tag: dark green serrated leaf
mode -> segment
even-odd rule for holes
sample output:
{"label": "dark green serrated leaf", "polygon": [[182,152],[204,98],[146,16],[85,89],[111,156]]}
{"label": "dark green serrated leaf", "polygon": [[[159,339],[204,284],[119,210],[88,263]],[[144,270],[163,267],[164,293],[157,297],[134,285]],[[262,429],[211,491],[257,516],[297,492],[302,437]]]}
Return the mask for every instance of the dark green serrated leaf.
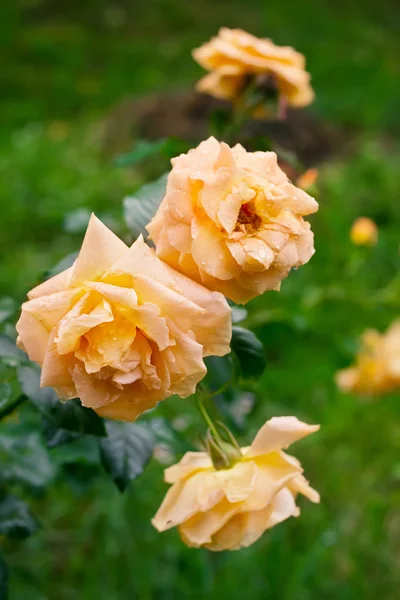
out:
{"label": "dark green serrated leaf", "polygon": [[84,464],[92,466],[90,467],[100,466],[100,453],[98,441],[94,436],[83,435],[67,444],[63,446],[58,446],[53,449],[51,453],[52,460],[55,465],[64,467],[67,464]]}
{"label": "dark green serrated leaf", "polygon": [[131,481],[137,478],[143,471],[145,466],[151,457],[154,445],[154,435],[152,430],[148,425],[142,424],[106,421],[107,437],[100,440],[101,461],[105,470],[113,480],[120,491],[123,492]]}
{"label": "dark green serrated leaf", "polygon": [[123,202],[125,221],[132,235],[135,239],[141,234],[147,237],[146,225],[149,223],[156,212],[165,194],[167,183],[168,174],[164,174],[160,178],[153,182],[144,185],[131,196],[125,198]]}
{"label": "dark green serrated leaf", "polygon": [[49,279],[51,278],[72,266],[78,255],[78,251],[70,253],[66,256],[53,267],[45,273],[45,279]]}
{"label": "dark green serrated leaf", "polygon": [[43,425],[43,435],[46,441],[48,449],[54,448],[58,446],[66,444],[75,440],[79,438],[81,434],[58,427],[52,423],[44,420]]}
{"label": "dark green serrated leaf", "polygon": [[31,513],[26,503],[14,496],[10,495],[0,499],[0,535],[6,536],[19,539],[24,539],[34,533],[38,527],[38,523]]}
{"label": "dark green serrated leaf", "polygon": [[8,598],[8,569],[7,564],[4,559],[2,555],[0,553],[0,600],[7,600]]}
{"label": "dark green serrated leaf", "polygon": [[55,392],[50,388],[40,388],[40,371],[32,365],[29,365],[18,368],[18,378],[22,389],[25,395],[31,400],[41,413],[46,420],[59,428],[83,434],[89,434],[97,436],[105,436],[106,433],[103,420],[91,409],[82,406],[78,399],[73,399],[63,403],[58,398]]}
{"label": "dark green serrated leaf", "polygon": [[262,343],[253,332],[242,327],[234,326],[232,330],[231,348],[236,358],[240,368],[241,377],[244,379],[251,379],[260,377],[265,369],[266,363],[265,355]]}

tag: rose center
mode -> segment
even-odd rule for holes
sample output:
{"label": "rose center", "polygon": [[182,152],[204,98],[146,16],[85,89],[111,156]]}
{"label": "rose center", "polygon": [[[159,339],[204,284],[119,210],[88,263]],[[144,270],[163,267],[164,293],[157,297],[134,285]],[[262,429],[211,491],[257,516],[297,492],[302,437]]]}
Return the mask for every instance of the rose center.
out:
{"label": "rose center", "polygon": [[236,229],[239,229],[239,225],[244,225],[248,233],[252,233],[258,230],[260,226],[262,221],[261,217],[257,214],[253,200],[242,205],[240,209],[237,221]]}

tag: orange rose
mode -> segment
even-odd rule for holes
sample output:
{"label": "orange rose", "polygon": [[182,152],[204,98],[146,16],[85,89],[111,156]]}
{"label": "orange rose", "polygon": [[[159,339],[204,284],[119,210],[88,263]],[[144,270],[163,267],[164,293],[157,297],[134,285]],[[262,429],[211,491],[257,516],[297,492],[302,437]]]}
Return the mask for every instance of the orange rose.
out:
{"label": "orange rose", "polygon": [[129,421],[174,393],[187,398],[207,372],[202,358],[211,354],[220,356],[228,353],[231,334],[230,310],[222,295],[211,292],[175,271],[158,259],[141,237],[129,248],[93,215],[90,221],[79,256],[72,267],[33,289],[28,295],[29,301],[23,304],[22,313],[17,325],[18,345],[26,351],[30,359],[42,366],[41,385],[54,387],[62,400],[79,396],[83,405],[92,408],[102,416]]}
{"label": "orange rose", "polygon": [[292,516],[297,516],[301,513],[295,502],[298,493],[305,495],[313,502],[319,502],[319,494],[309,486],[302,474],[302,469],[298,460],[282,451],[292,443],[318,430],[319,426],[306,425],[294,417],[271,418],[261,429],[249,448],[242,448],[242,458],[229,469],[216,470],[208,454],[203,452],[187,452],[179,463],[165,470],[165,482],[172,484],[152,522],[158,531],[162,531],[177,526],[183,541],[190,547],[204,547],[213,551],[234,550],[251,545],[268,529]]}
{"label": "orange rose", "polygon": [[385,334],[381,334],[375,330],[367,330],[362,337],[362,346],[353,367],[339,371],[336,377],[338,385],[344,391],[363,395],[378,396],[400,389],[400,319],[392,324]]}
{"label": "orange rose", "polygon": [[250,75],[258,76],[262,85],[262,76],[271,76],[276,83],[279,94],[285,98],[290,106],[302,107],[310,104],[314,98],[314,93],[310,85],[310,75],[305,69],[305,57],[290,47],[284,47],[276,46],[270,39],[260,39],[239,29],[220,28],[219,35],[193,51],[193,57],[200,65],[211,72],[198,82],[197,89],[218,98],[232,100],[239,96],[244,85],[246,77]]}
{"label": "orange rose", "polygon": [[314,253],[313,236],[310,226],[302,217],[318,211],[318,203],[304,191],[294,186],[277,164],[277,155],[273,152],[248,152],[239,144],[232,148],[211,137],[196,148],[172,160],[173,168],[169,176],[166,194],[155,216],[147,228],[156,245],[157,255],[176,269],[213,290],[219,291],[235,302],[244,303],[267,290],[279,290],[281,280],[287,276],[290,270],[306,263]]}

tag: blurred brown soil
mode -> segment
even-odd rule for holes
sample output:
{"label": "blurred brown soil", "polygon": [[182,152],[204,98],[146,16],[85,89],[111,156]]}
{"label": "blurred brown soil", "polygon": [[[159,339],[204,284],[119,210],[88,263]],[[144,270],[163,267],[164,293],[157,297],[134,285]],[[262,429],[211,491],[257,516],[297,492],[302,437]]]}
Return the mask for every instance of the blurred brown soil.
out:
{"label": "blurred brown soil", "polygon": [[[104,137],[104,148],[107,154],[114,154],[128,150],[135,139],[155,139],[169,137],[176,137],[191,142],[193,146],[209,136],[208,124],[210,115],[216,108],[227,108],[229,104],[192,91],[175,91],[167,93],[150,95],[139,98],[128,98],[121,102],[110,114],[105,124]],[[306,167],[316,165],[341,152],[346,142],[346,137],[343,131],[324,122],[307,110],[289,110],[285,121],[269,121],[253,120],[248,123],[241,139],[249,140],[265,136],[270,138],[274,144],[287,151],[293,152]],[[251,150],[251,141],[247,145]]]}

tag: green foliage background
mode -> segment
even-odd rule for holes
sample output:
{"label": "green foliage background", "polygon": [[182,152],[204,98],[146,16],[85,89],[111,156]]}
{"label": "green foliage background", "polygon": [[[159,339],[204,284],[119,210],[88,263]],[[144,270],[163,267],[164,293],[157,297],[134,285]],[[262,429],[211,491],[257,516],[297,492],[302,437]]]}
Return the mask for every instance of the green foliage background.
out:
{"label": "green foliage background", "polygon": [[[398,394],[370,404],[338,393],[333,382],[334,373],[351,362],[360,332],[369,325],[384,330],[399,313],[399,294],[381,292],[399,270],[400,184],[399,108],[400,80],[396,31],[400,10],[395,2],[356,1],[325,3],[309,0],[294,2],[148,0],[144,2],[21,0],[5,5],[0,27],[8,50],[0,56],[2,92],[0,143],[0,293],[19,300],[61,257],[79,247],[88,209],[124,233],[121,221],[121,199],[142,181],[139,172],[118,168],[101,151],[102,122],[109,109],[125,95],[192,85],[201,72],[191,59],[189,50],[214,34],[220,25],[238,26],[282,44],[290,44],[306,54],[318,98],[312,109],[323,119],[345,128],[351,144],[321,170],[319,190],[320,211],[313,219],[317,252],[311,263],[288,277],[280,294],[270,293],[250,303],[247,323],[264,342],[269,367],[255,389],[259,401],[239,439],[247,442],[266,418],[279,414],[293,414],[309,422],[321,422],[322,430],[292,450],[302,460],[306,475],[323,496],[319,507],[301,500],[302,517],[284,522],[247,550],[219,555],[185,548],[174,531],[159,535],[149,523],[165,491],[161,465],[155,461],[123,496],[98,469],[97,447],[74,442],[51,452],[56,468],[35,452],[36,439],[29,439],[27,474],[36,463],[33,508],[43,527],[24,542],[2,539],[0,543],[11,569],[10,600],[96,600],[100,596],[108,600],[206,598],[305,600],[398,598],[400,542],[400,407]],[[379,245],[371,250],[355,251],[347,237],[353,219],[362,214],[375,219],[380,227]],[[188,432],[198,421],[192,406],[183,400],[166,403],[159,414],[170,417],[186,411]],[[11,418],[6,427],[23,427],[39,418],[30,408]],[[78,456],[81,468],[63,468]],[[40,477],[52,482],[44,491]]]}

